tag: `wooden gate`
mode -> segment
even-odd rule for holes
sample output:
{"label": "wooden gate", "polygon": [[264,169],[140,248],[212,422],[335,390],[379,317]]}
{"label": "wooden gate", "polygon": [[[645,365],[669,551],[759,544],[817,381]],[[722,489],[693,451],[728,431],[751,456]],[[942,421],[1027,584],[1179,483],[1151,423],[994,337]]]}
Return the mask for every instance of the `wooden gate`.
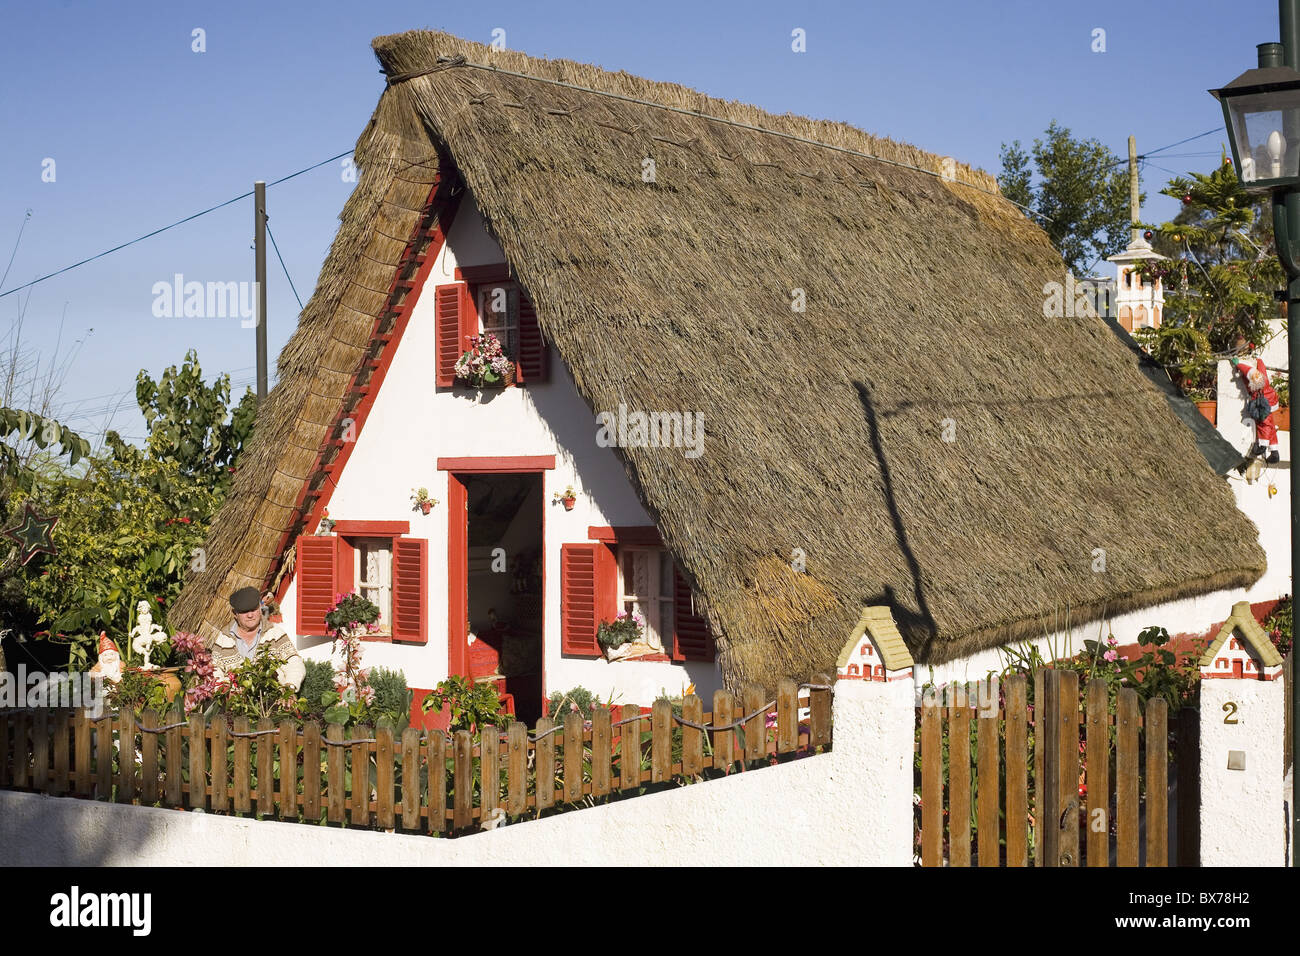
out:
{"label": "wooden gate", "polygon": [[[1198,713],[1186,705],[1171,719],[1165,699],[1156,697],[1141,707],[1136,690],[1122,689],[1112,696],[1104,679],[1092,680],[1082,701],[1078,673],[1042,667],[1031,681],[1023,674],[986,683],[975,693],[955,684],[948,695],[927,695],[919,712],[919,847],[922,866],[1146,866],[1195,865],[1198,858]],[[1177,798],[1176,812],[1171,815],[1171,791]],[[1171,818],[1176,839],[1170,841]]]}

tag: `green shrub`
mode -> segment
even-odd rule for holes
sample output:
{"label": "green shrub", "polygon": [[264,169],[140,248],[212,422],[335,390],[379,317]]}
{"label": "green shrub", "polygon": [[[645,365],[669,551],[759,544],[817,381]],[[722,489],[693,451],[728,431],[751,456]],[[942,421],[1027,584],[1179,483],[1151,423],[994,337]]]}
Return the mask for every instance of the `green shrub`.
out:
{"label": "green shrub", "polygon": [[547,712],[551,718],[561,723],[565,720],[567,715],[575,704],[583,720],[591,720],[593,705],[601,703],[590,691],[581,686],[577,686],[565,693],[555,692],[549,698]]}
{"label": "green shrub", "polygon": [[305,660],[305,676],[298,695],[306,700],[306,711],[309,719],[319,720],[323,718],[325,707],[321,696],[334,690],[335,678],[333,664],[328,661]]}
{"label": "green shrub", "polygon": [[463,675],[452,675],[439,683],[424,700],[422,706],[424,713],[439,711],[446,705],[450,710],[449,731],[454,733],[460,730],[471,730],[477,732],[477,728],[489,724],[500,727],[509,715],[503,711],[497,689],[493,683],[475,683]]}
{"label": "green shrub", "polygon": [[408,689],[404,673],[400,670],[391,670],[380,667],[369,671],[369,684],[375,693],[374,702],[371,706],[371,712],[376,724],[386,721],[398,732],[408,726],[413,693]]}

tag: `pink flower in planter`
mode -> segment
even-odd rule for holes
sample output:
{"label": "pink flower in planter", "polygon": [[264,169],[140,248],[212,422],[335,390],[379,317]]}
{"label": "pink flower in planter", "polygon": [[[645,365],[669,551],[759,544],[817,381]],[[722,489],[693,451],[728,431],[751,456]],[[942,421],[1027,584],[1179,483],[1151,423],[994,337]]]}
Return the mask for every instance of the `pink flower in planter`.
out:
{"label": "pink flower in planter", "polygon": [[1116,650],[1112,649],[1107,651],[1104,655],[1104,659],[1109,662],[1113,662],[1117,660],[1118,654]]}

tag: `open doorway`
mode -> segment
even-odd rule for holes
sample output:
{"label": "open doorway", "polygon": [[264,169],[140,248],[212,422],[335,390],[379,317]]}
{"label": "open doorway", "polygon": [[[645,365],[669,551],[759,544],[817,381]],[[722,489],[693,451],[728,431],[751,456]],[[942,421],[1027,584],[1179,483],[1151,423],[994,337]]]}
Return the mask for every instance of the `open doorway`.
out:
{"label": "open doorway", "polygon": [[466,474],[459,476],[464,485],[466,506],[466,571],[468,623],[467,671],[475,680],[494,680],[501,692],[512,697],[516,718],[531,726],[541,717],[543,686],[543,544],[542,475],[538,473],[511,474]]}

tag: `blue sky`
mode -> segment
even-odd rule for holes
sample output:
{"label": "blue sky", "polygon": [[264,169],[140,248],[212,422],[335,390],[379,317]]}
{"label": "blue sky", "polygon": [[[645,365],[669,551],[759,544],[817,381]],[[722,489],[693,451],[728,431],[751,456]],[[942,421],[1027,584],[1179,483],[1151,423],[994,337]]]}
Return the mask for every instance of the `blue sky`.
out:
{"label": "blue sky", "polygon": [[[169,2],[56,0],[6,7],[0,54],[0,274],[24,229],[2,292],[250,190],[255,179],[271,181],[352,148],[384,86],[368,44],[375,35],[431,27],[487,43],[503,28],[508,46],[535,55],[569,58],[685,85],[766,108],[843,121],[997,173],[1000,143],[1039,137],[1052,119],[1123,154],[1132,133],[1141,153],[1215,128],[1216,133],[1154,156],[1144,175],[1147,220],[1172,218],[1177,204],[1156,194],[1171,172],[1212,168],[1223,140],[1220,108],[1206,92],[1254,65],[1254,45],[1278,38],[1276,3],[1254,0],[1229,7],[1200,0],[1067,2],[1060,0],[933,0],[927,3],[736,3],[490,2]],[[198,281],[252,280],[252,199],[248,199],[0,300],[0,331],[10,349],[22,313],[22,347],[66,370],[55,410],[92,439],[111,425],[130,437],[144,434],[133,396],[137,370],[156,374],[195,347],[206,373],[229,370],[237,384],[253,381],[254,337],[237,319],[154,318],[152,286],[178,273]],[[336,161],[269,190],[270,225],[300,296],[307,301],[352,186]],[[299,308],[272,255],[268,313],[271,362],[293,329]],[[791,30],[806,31],[807,52],[791,52]],[[195,28],[205,31],[206,52],[192,51]],[[1105,30],[1105,53],[1091,51],[1097,28]],[[41,181],[46,159],[54,160],[54,182]]]}

